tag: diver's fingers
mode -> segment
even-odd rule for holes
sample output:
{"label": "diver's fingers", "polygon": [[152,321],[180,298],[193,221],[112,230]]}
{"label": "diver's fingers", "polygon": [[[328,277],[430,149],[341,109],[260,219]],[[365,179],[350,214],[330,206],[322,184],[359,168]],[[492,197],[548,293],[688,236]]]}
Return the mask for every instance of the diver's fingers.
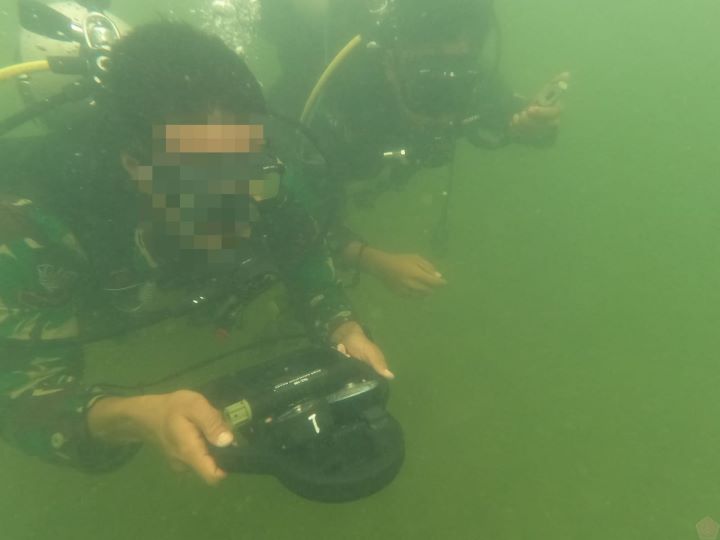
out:
{"label": "diver's fingers", "polygon": [[177,471],[178,467],[176,461],[179,461],[192,469],[209,485],[215,485],[226,477],[226,473],[219,468],[213,458],[209,455],[206,443],[197,425],[192,419],[185,417],[177,417],[172,428],[176,442],[176,451],[171,464]]}
{"label": "diver's fingers", "polygon": [[415,293],[415,294],[419,293],[424,295],[432,293],[432,288],[427,285],[416,279],[411,279],[406,282],[406,287],[410,293]]}
{"label": "diver's fingers", "polygon": [[416,259],[416,263],[419,269],[422,270],[422,274],[416,276],[415,279],[420,281],[427,285],[436,286],[444,285],[447,283],[440,272],[434,267],[434,265],[422,257],[418,256]]}
{"label": "diver's fingers", "polygon": [[197,394],[191,407],[187,413],[188,418],[190,419],[205,437],[210,444],[220,447],[227,447],[233,442],[234,438],[232,432],[226,424],[222,414],[210,404],[204,396]]}
{"label": "diver's fingers", "polygon": [[567,70],[558,74],[554,77],[552,78],[551,83],[562,82],[568,82],[572,79],[571,72]]}
{"label": "diver's fingers", "polygon": [[514,114],[511,123],[511,125],[516,126],[526,121],[527,119],[527,111],[522,111],[522,112]]}
{"label": "diver's fingers", "polygon": [[367,351],[362,360],[369,364],[378,374],[388,379],[394,379],[395,376],[389,369],[384,355],[380,348],[372,343],[370,343]]}
{"label": "diver's fingers", "polygon": [[424,273],[421,275],[416,277],[416,281],[420,282],[425,285],[433,287],[438,287],[443,286],[447,284],[447,282],[438,271],[434,273]]}
{"label": "diver's fingers", "polygon": [[542,120],[546,121],[558,119],[562,111],[561,107],[557,106],[544,107],[536,105],[532,105],[524,113],[526,117],[532,119],[533,121]]}
{"label": "diver's fingers", "polygon": [[199,436],[196,440],[196,444],[186,449],[186,453],[187,464],[209,485],[216,485],[228,475],[221,469],[220,469],[214,459],[209,455],[205,444]]}
{"label": "diver's fingers", "polygon": [[433,275],[439,273],[435,267],[431,262],[424,258],[420,256],[416,256],[415,261],[418,267],[422,269],[425,272]]}

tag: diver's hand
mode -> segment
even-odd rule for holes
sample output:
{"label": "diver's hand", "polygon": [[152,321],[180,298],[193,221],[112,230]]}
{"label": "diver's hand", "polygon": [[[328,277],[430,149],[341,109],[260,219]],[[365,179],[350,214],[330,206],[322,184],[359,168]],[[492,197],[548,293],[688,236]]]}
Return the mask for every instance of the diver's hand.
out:
{"label": "diver's hand", "polygon": [[99,400],[89,411],[88,420],[91,434],[105,442],[124,443],[140,441],[150,443],[159,448],[175,470],[193,469],[207,484],[214,485],[227,476],[209,454],[206,441],[219,447],[226,447],[232,443],[233,436],[219,411],[213,408],[203,395],[188,390],[182,390],[167,394],[150,395],[127,398],[110,397]]}
{"label": "diver's hand", "polygon": [[429,261],[417,254],[397,254],[385,252],[368,246],[363,252],[359,264],[365,270],[378,276],[392,289],[405,294],[424,295],[430,294],[433,290],[447,284],[441,273]]}
{"label": "diver's hand", "polygon": [[389,369],[384,355],[381,349],[372,341],[368,338],[359,324],[353,321],[348,321],[337,328],[331,336],[331,340],[336,346],[339,351],[346,355],[369,364],[378,374],[388,379],[393,379],[395,376]]}
{"label": "diver's hand", "polygon": [[570,79],[570,73],[564,72],[552,79],[524,110],[514,115],[510,123],[509,130],[511,138],[519,142],[535,143],[551,139],[556,133],[559,126],[562,107],[557,99],[550,99],[555,97],[553,93],[558,85],[567,85]]}

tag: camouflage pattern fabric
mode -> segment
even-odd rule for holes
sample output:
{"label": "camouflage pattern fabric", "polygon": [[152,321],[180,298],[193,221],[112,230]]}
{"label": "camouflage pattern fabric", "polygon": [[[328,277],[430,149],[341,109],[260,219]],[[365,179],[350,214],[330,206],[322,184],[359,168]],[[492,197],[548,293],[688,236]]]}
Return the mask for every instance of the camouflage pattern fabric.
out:
{"label": "camouflage pattern fabric", "polygon": [[[72,233],[57,219],[45,213],[28,199],[0,197],[0,435],[25,452],[54,463],[68,465],[91,472],[107,471],[120,466],[133,456],[139,446],[110,447],[92,439],[87,429],[86,414],[90,407],[108,393],[83,384],[83,355],[81,341],[86,338],[83,317],[87,297],[106,298],[109,310],[127,305],[127,288],[118,287],[120,302],[116,302],[93,273],[88,257]],[[318,340],[325,340],[338,325],[353,318],[352,311],[337,281],[332,261],[318,228],[289,225],[291,231],[283,233],[284,219],[292,218],[292,205],[288,204],[267,232],[267,247],[276,254],[277,263],[300,317]],[[151,296],[153,281],[161,273],[141,234],[135,234],[133,273],[146,280],[134,289],[139,306]],[[118,276],[110,276],[103,283],[112,283]],[[128,315],[117,311],[117,317]]]}

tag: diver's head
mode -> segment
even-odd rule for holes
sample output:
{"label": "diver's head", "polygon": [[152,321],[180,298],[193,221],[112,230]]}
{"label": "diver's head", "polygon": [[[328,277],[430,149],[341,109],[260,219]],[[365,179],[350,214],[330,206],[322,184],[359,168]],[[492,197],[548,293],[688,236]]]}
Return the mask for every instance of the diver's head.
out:
{"label": "diver's head", "polygon": [[386,17],[382,22],[386,51],[386,70],[400,102],[413,116],[433,121],[450,122],[467,115],[476,89],[485,73],[489,70],[485,57],[496,22],[492,0],[392,0]]}
{"label": "diver's head", "polygon": [[104,91],[98,100],[105,120],[109,144],[118,153],[140,196],[143,211],[143,225],[174,239],[181,250],[232,250],[241,238],[249,235],[251,224],[257,217],[257,203],[278,194],[278,177],[269,172],[278,170],[278,161],[266,153],[264,131],[265,102],[258,83],[243,60],[217,38],[184,24],[162,22],[137,28],[113,47]]}
{"label": "diver's head", "polygon": [[471,36],[480,44],[487,36],[494,25],[494,0],[387,0],[387,12],[382,16],[381,23],[387,29],[383,31],[387,37],[392,37],[396,43],[414,44],[423,43],[440,43],[453,41],[460,36]]}

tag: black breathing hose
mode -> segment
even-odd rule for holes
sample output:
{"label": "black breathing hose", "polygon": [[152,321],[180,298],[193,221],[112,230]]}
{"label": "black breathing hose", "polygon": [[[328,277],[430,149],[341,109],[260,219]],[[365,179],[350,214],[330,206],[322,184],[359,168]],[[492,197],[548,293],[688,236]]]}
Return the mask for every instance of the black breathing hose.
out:
{"label": "black breathing hose", "polygon": [[212,364],[234,355],[275,345],[285,343],[296,342],[307,339],[307,335],[303,333],[297,333],[260,340],[204,359],[183,369],[173,372],[157,379],[134,385],[122,385],[101,383],[94,385],[103,389],[145,393],[148,389],[165,384],[193,372],[204,368]]}

